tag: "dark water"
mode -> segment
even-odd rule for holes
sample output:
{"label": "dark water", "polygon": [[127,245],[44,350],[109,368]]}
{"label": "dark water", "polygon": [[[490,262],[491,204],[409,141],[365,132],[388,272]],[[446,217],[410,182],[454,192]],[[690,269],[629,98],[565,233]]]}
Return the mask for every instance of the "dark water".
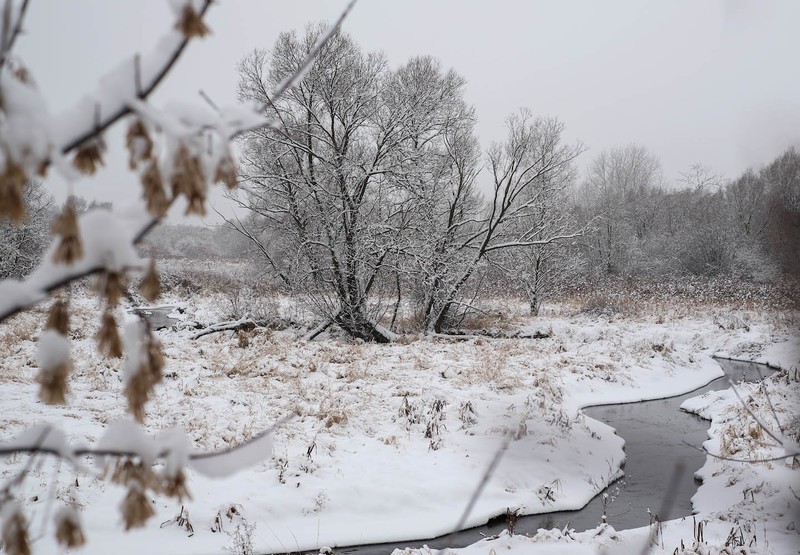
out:
{"label": "dark water", "polygon": [[[622,469],[626,475],[599,494],[581,510],[546,513],[521,517],[516,521],[515,534],[535,534],[539,528],[549,529],[569,527],[578,530],[593,528],[602,522],[604,493],[608,494],[606,511],[608,523],[618,530],[647,526],[650,522],[649,510],[658,514],[665,494],[675,495],[666,514],[659,515],[662,521],[692,514],[691,498],[699,485],[692,475],[705,464],[705,454],[687,445],[699,446],[707,439],[708,421],[678,409],[686,399],[711,391],[729,388],[728,378],[719,378],[708,385],[681,396],[660,400],[592,407],[583,410],[587,415],[610,425],[625,439],[626,462]],[[433,539],[397,543],[338,548],[336,554],[376,555],[390,553],[396,548],[428,546],[432,548],[463,547],[506,530],[505,518],[498,518],[497,522]],[[718,360],[726,374],[734,380],[755,381],[773,372],[764,365],[723,360]]]}

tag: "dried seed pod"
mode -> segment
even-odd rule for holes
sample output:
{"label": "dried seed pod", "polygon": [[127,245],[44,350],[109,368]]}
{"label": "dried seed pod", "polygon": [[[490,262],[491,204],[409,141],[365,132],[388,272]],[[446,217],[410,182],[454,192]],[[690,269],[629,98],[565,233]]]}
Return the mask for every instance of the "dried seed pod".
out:
{"label": "dried seed pod", "polygon": [[86,175],[93,175],[99,166],[104,166],[102,156],[105,150],[105,143],[100,139],[94,139],[83,144],[78,149],[73,160],[74,167]]}
{"label": "dried seed pod", "polygon": [[149,374],[151,382],[151,388],[162,381],[163,377],[163,369],[165,366],[165,362],[162,344],[150,335],[148,333],[147,357],[149,365]]}
{"label": "dried seed pod", "polygon": [[56,541],[61,545],[68,548],[75,548],[80,547],[85,544],[85,539],[78,515],[72,510],[65,507],[60,510],[56,515],[55,519],[56,523]]}
{"label": "dried seed pod", "polygon": [[70,346],[67,338],[55,329],[46,329],[41,335],[38,342],[37,357],[40,370],[37,376],[37,381],[40,385],[39,397],[45,404],[62,404],[66,403],[67,379],[71,367],[70,358]]}
{"label": "dried seed pod", "polygon": [[113,307],[117,305],[122,296],[126,294],[127,287],[125,281],[125,275],[119,272],[104,272],[99,276],[96,284],[96,288],[99,293],[105,297],[109,306]]}
{"label": "dried seed pod", "polygon": [[140,487],[135,484],[130,487],[122,505],[122,513],[126,531],[136,528],[144,526],[147,520],[155,514],[152,504]]}
{"label": "dried seed pod", "polygon": [[39,393],[39,397],[42,402],[48,405],[61,405],[66,404],[66,395],[68,391],[67,376],[68,378],[71,366],[69,362],[60,364],[48,369],[41,369],[37,377],[37,381],[40,385]]}
{"label": "dried seed pod", "polygon": [[98,345],[99,351],[107,356],[114,358],[121,358],[123,354],[122,349],[122,345],[115,319],[109,308],[107,308],[103,315],[100,329],[97,335]]}
{"label": "dried seed pod", "polygon": [[31,551],[28,536],[27,522],[24,515],[18,505],[11,501],[3,510],[3,518],[2,541],[5,552],[9,555],[30,555]]}
{"label": "dried seed pod", "polygon": [[206,214],[204,205],[206,197],[205,178],[198,158],[190,154],[186,146],[181,146],[176,156],[171,181],[171,186],[174,198],[181,194],[187,198],[188,204],[185,214],[197,214],[202,216]]}
{"label": "dried seed pod", "polygon": [[124,389],[124,393],[128,401],[128,410],[137,422],[143,423],[145,415],[144,407],[147,401],[150,390],[150,385],[148,376],[140,369],[139,373],[128,380]]}
{"label": "dried seed pod", "polygon": [[145,341],[142,358],[137,372],[129,378],[124,389],[125,394],[128,401],[128,410],[139,423],[143,422],[145,415],[144,407],[155,385],[163,380],[163,370],[165,363],[161,345],[148,331]]}
{"label": "dried seed pod", "polygon": [[150,467],[146,468],[142,462],[133,462],[130,458],[126,458],[118,461],[111,475],[111,481],[117,484],[127,486],[131,484],[137,484],[143,489],[157,485],[156,476]]}
{"label": "dried seed pod", "polygon": [[61,238],[59,244],[54,253],[53,260],[56,263],[70,264],[83,257],[83,249],[78,228],[77,215],[73,206],[72,202],[68,202],[65,206],[62,212],[54,221],[52,225],[52,232]]}
{"label": "dried seed pod", "polygon": [[21,64],[18,64],[13,73],[21,82],[27,85],[34,85],[31,75],[29,71],[26,67]]}
{"label": "dried seed pod", "polygon": [[4,217],[9,217],[15,224],[20,222],[25,218],[24,193],[24,188],[26,180],[26,176],[22,168],[12,160],[7,159],[4,171],[0,177],[0,220]]}
{"label": "dried seed pod", "polygon": [[161,294],[161,286],[159,277],[154,259],[151,259],[148,270],[139,287],[141,293],[149,302],[153,302],[159,298]]}
{"label": "dried seed pod", "polygon": [[238,172],[235,164],[229,153],[221,159],[217,166],[214,179],[214,182],[219,183],[224,183],[228,189],[234,189],[237,185]]}
{"label": "dried seed pod", "polygon": [[169,206],[169,202],[166,195],[162,178],[158,166],[157,161],[153,158],[141,176],[141,181],[143,188],[143,197],[146,202],[148,212],[153,215],[158,217],[163,216]]}
{"label": "dried seed pod", "polygon": [[129,169],[135,170],[139,163],[152,159],[153,142],[142,120],[137,118],[129,127],[126,136],[126,144],[129,154]]}
{"label": "dried seed pod", "polygon": [[153,336],[143,320],[126,324],[125,333],[125,343],[127,355],[124,365],[125,394],[128,401],[128,409],[135,419],[141,423],[144,419],[144,407],[152,390],[163,378],[164,358],[161,345]]}
{"label": "dried seed pod", "polygon": [[210,31],[203,21],[201,16],[195,10],[190,3],[186,3],[176,24],[175,28],[178,30],[187,38],[199,37],[200,38],[204,37],[210,33]]}
{"label": "dried seed pod", "polygon": [[51,307],[48,315],[48,319],[45,328],[55,330],[64,336],[68,336],[69,326],[69,316],[67,304],[64,300],[57,300]]}
{"label": "dried seed pod", "polygon": [[160,490],[165,496],[176,498],[182,502],[185,498],[191,501],[192,497],[188,489],[185,475],[183,471],[179,470],[174,476],[165,477],[162,482]]}

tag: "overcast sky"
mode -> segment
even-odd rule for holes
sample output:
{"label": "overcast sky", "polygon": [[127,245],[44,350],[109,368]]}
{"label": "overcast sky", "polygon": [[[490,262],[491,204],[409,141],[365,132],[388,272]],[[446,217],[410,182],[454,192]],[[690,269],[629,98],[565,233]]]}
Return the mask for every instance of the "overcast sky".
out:
{"label": "overcast sky", "polygon": [[[666,182],[675,182],[692,163],[701,162],[729,178],[749,167],[764,164],[790,145],[800,145],[800,1],[698,0],[661,1],[405,0],[360,0],[343,26],[365,50],[382,50],[393,67],[420,53],[436,56],[467,79],[466,99],[476,107],[479,137],[484,147],[504,136],[503,119],[523,105],[538,115],[557,116],[566,124],[568,140],[581,140],[589,149],[580,162],[584,168],[601,150],[634,142],[646,146],[661,159]],[[32,0],[23,35],[15,51],[31,72],[55,114],[63,111],[92,89],[97,79],[134,51],[148,51],[174,20],[165,0]],[[203,89],[216,103],[225,104],[235,100],[237,62],[253,48],[270,48],[279,32],[302,28],[309,21],[336,19],[346,2],[342,0],[222,0],[214,3],[206,19],[214,35],[193,43],[152,99],[158,106],[172,100],[202,103],[196,91]],[[123,202],[140,194],[135,178],[127,173],[121,128],[106,136],[110,147],[108,169],[77,183],[75,192],[85,198]],[[65,197],[66,185],[55,175],[47,183],[60,200]]]}

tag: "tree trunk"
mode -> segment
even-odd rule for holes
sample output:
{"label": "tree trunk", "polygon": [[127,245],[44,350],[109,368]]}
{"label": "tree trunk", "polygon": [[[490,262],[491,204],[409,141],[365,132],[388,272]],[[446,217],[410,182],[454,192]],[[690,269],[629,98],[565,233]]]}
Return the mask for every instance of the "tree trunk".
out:
{"label": "tree trunk", "polygon": [[369,320],[362,312],[364,311],[358,310],[341,311],[334,320],[337,325],[351,337],[378,343],[389,343],[394,339],[391,335]]}
{"label": "tree trunk", "polygon": [[537,295],[535,293],[529,298],[530,316],[534,317],[539,315],[540,309],[540,301]]}

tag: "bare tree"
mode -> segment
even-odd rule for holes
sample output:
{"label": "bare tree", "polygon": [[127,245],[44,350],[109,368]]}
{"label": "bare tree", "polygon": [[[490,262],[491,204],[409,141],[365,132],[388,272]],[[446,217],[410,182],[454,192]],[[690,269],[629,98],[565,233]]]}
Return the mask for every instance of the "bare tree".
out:
{"label": "bare tree", "polygon": [[574,240],[565,241],[561,240],[545,241],[550,233],[556,229],[578,229],[571,207],[571,188],[574,184],[577,171],[572,163],[570,168],[558,175],[545,177],[544,180],[557,179],[557,183],[548,186],[551,192],[533,204],[527,215],[511,223],[513,227],[525,227],[535,229],[534,238],[544,242],[508,249],[508,253],[503,253],[502,263],[505,267],[513,289],[521,291],[528,302],[531,316],[538,316],[544,297],[555,294],[574,279],[580,268],[580,261],[574,248]]}
{"label": "bare tree", "polygon": [[474,273],[489,254],[506,249],[545,245],[559,240],[577,237],[581,232],[562,219],[536,216],[547,212],[547,205],[562,189],[567,177],[573,170],[573,161],[584,150],[580,144],[566,145],[562,143],[563,124],[554,118],[534,118],[529,110],[523,108],[519,113],[509,116],[506,122],[508,133],[506,140],[492,145],[486,155],[493,182],[492,190],[483,212],[478,219],[468,215],[457,223],[467,229],[466,236],[450,247],[458,254],[460,262],[445,279],[439,280],[437,290],[430,296],[435,300],[425,311],[425,325],[427,330],[440,331],[445,327],[454,310],[463,306],[458,297]]}
{"label": "bare tree", "polygon": [[756,240],[761,237],[769,221],[772,207],[769,199],[767,182],[755,171],[748,169],[745,173],[730,183],[726,189],[726,195],[734,225],[742,236]]}
{"label": "bare tree", "polygon": [[659,207],[660,195],[654,194],[661,183],[661,168],[658,159],[645,148],[638,145],[629,145],[625,147],[614,148],[600,153],[591,165],[584,189],[584,200],[588,205],[589,215],[598,218],[590,241],[584,242],[589,258],[595,267],[602,267],[605,273],[617,273],[625,270],[630,263],[630,255],[636,252],[636,242],[650,235]]}
{"label": "bare tree", "polygon": [[762,171],[762,178],[770,185],[770,203],[772,211],[763,241],[766,248],[784,271],[795,276],[800,276],[800,153],[794,148],[789,148]]}
{"label": "bare tree", "polygon": [[0,221],[0,279],[12,278],[21,279],[29,274],[38,264],[44,252],[50,241],[50,225],[54,214],[53,209],[53,199],[38,180],[24,186],[23,199],[25,210],[25,216],[19,224],[12,224],[8,217]]}
{"label": "bare tree", "polygon": [[[444,169],[439,156],[441,145],[459,117],[472,117],[460,99],[464,81],[453,72],[442,72],[440,64],[429,58],[416,58],[392,73],[382,55],[363,53],[349,36],[340,32],[325,47],[300,86],[278,102],[270,104],[265,112],[282,123],[279,130],[254,131],[245,140],[243,176],[247,182],[247,196],[237,200],[252,213],[248,219],[228,222],[256,244],[286,284],[307,294],[321,314],[353,336],[385,343],[393,335],[377,323],[383,307],[369,301],[382,281],[393,278],[399,284],[397,260],[409,254],[409,240],[420,219],[413,214],[424,204]],[[281,35],[270,54],[258,50],[240,63],[242,99],[264,101],[271,85],[281,81],[317,39],[323,27],[312,24],[301,38],[292,32]],[[271,243],[276,243],[293,254],[287,262],[280,262]]]}

